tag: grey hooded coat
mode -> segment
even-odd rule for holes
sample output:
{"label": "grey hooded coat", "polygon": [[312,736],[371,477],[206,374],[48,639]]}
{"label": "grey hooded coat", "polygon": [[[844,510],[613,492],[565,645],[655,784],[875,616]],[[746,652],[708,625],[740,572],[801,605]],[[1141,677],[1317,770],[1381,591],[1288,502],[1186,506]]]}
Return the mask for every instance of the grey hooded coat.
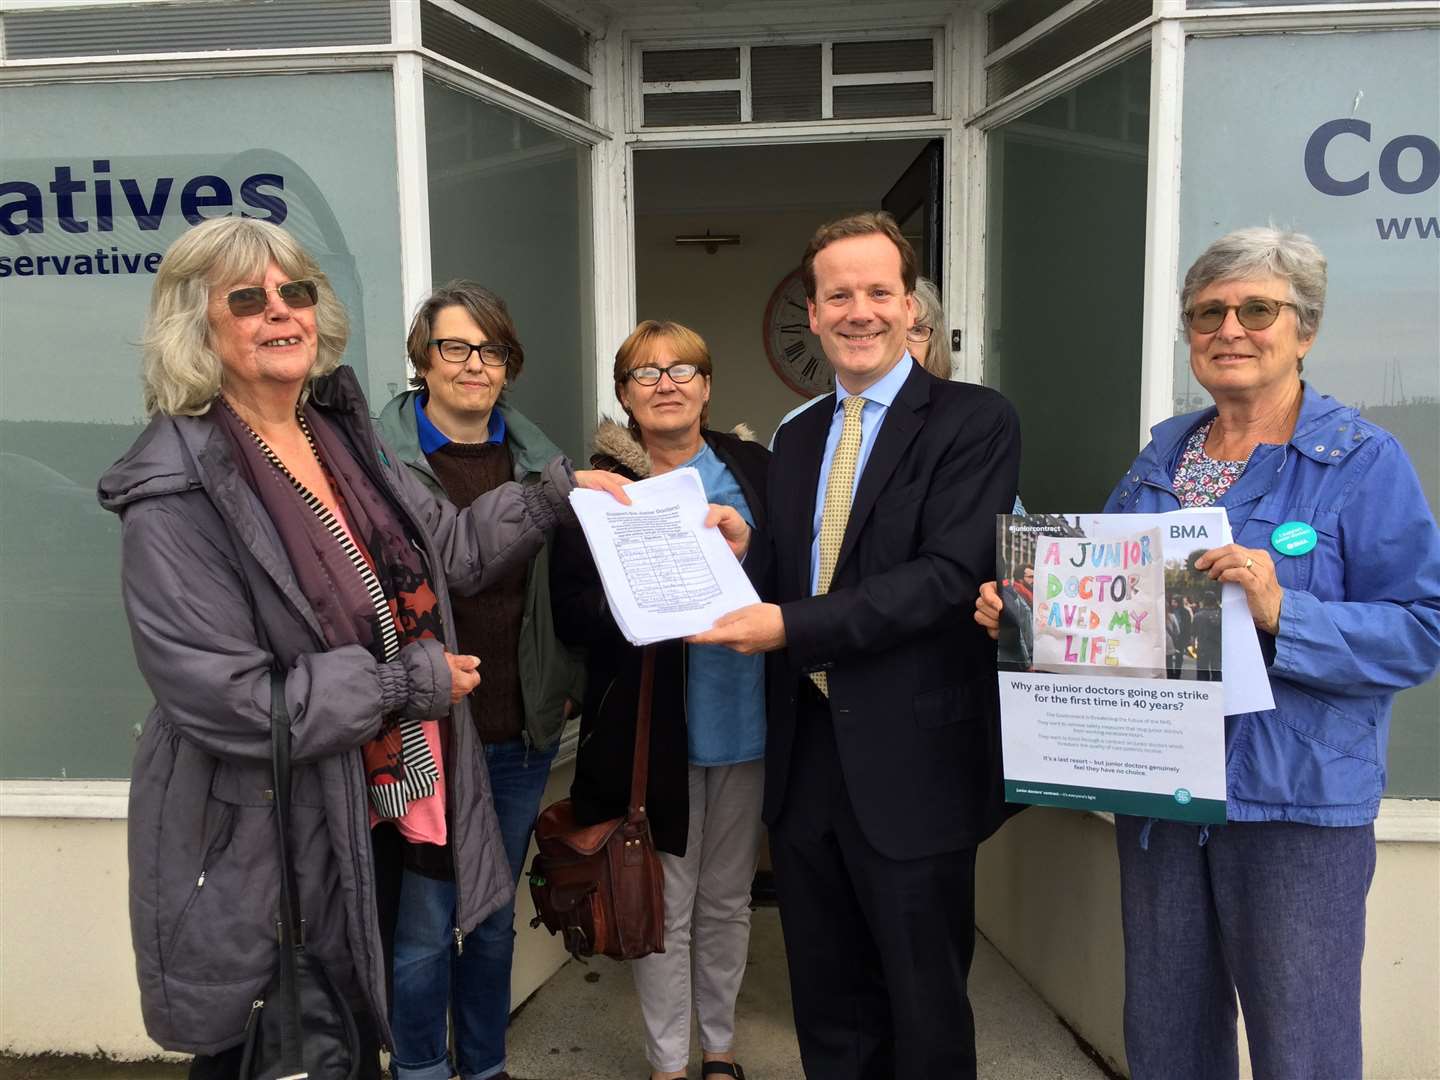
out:
{"label": "grey hooded coat", "polygon": [[[312,383],[311,402],[337,423],[356,458],[415,528],[441,609],[448,640],[413,642],[394,663],[378,662],[363,646],[328,648],[269,517],[235,468],[228,439],[208,416],[156,416],[131,449],[99,482],[100,502],[122,516],[124,599],[139,667],[156,697],[135,753],[129,808],[130,914],[144,1019],[149,1035],[167,1049],[210,1055],[240,1042],[250,1007],[275,970],[279,877],[270,789],[269,699],[272,665],[285,671],[294,756],[292,840],[308,946],[350,996],[366,1004],[390,1044],[361,747],[376,734],[384,718],[399,713],[420,718],[446,715],[451,681],[442,648],[455,649],[448,594],[483,590],[490,576],[533,557],[549,528],[570,515],[566,496],[574,481],[563,457],[550,462],[539,485],[506,484],[462,510],[431,493],[377,441],[355,374],[344,367]],[[458,929],[466,933],[506,901],[513,890],[478,742],[465,699],[449,710],[447,794],[450,843],[455,855]]]}

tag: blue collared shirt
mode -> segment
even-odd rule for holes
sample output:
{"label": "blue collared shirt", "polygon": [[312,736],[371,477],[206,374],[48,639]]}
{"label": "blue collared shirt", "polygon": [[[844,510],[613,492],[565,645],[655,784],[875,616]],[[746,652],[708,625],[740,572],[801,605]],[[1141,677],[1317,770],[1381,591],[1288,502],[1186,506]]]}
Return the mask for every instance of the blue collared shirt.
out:
{"label": "blue collared shirt", "polygon": [[[428,392],[421,392],[415,396],[414,401],[418,439],[422,452],[428,455],[448,445],[452,440],[433,424],[424,411],[424,407],[428,400]],[[504,441],[506,432],[506,423],[498,407],[492,409],[489,421],[489,433],[486,443],[500,443]]]}
{"label": "blue collared shirt", "polygon": [[[907,350],[898,363],[884,376],[859,395],[865,399],[861,422],[862,433],[851,494],[852,502],[880,428],[897,394],[911,373],[914,363]],[[826,491],[832,460],[843,429],[843,401],[853,395],[846,391],[837,377],[834,411],[822,460],[814,505],[812,536],[810,589],[813,596],[818,585],[819,539]]]}
{"label": "blue collared shirt", "polygon": [[[729,765],[758,759],[764,755],[765,735],[764,657],[759,655],[745,656],[719,645],[689,645],[686,691],[689,760],[691,764],[708,767]],[[754,518],[737,479],[707,443],[696,456],[685,464],[699,471],[707,498],[712,503],[734,507],[744,520],[753,527]]]}

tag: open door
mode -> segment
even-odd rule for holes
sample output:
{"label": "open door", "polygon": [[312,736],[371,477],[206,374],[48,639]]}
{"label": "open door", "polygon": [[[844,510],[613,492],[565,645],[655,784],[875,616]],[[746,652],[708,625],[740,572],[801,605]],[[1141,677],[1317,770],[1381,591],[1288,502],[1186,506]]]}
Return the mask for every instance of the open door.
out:
{"label": "open door", "polygon": [[943,285],[942,234],[943,140],[935,139],[928,143],[881,200],[881,207],[895,217],[904,235],[909,239],[919,258],[921,275],[929,278],[939,287]]}

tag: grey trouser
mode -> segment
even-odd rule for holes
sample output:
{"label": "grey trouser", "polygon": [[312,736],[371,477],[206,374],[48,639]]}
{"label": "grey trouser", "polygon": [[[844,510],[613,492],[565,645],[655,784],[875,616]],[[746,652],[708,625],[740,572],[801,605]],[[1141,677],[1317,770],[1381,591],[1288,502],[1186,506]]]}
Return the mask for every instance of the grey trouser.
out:
{"label": "grey trouser", "polygon": [[698,1014],[702,1050],[718,1054],[733,1048],[735,1004],[746,966],[750,926],[750,892],[759,850],[764,763],[760,760],[727,766],[689,766],[689,826],[685,857],[660,853],[665,879],[665,952],[631,962],[646,1028],[647,1058],[654,1070],[665,1072],[684,1069],[690,1057],[690,1022],[692,1010]]}

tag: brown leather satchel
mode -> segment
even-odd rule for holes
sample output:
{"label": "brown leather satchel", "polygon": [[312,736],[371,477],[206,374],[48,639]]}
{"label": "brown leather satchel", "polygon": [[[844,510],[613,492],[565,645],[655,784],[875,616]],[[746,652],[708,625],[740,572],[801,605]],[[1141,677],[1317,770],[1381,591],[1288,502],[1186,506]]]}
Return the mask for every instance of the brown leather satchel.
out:
{"label": "brown leather satchel", "polygon": [[543,925],[553,934],[561,934],[566,947],[576,958],[600,955],[629,960],[664,951],[663,870],[655,850],[645,810],[655,655],[654,645],[643,648],[630,800],[627,815],[594,825],[577,825],[571,800],[556,801],[539,815],[535,830],[537,850],[528,879],[536,913],[531,928]]}

